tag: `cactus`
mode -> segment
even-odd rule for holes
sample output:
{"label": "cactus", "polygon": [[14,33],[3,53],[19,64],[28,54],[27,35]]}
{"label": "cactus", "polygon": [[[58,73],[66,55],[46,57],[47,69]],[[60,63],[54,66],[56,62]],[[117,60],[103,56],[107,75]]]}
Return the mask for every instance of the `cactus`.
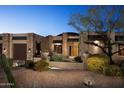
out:
{"label": "cactus", "polygon": [[15,88],[16,87],[16,83],[11,71],[11,68],[8,62],[8,60],[7,60],[5,55],[3,53],[0,57],[0,64],[4,70],[5,73],[8,80],[8,82],[10,86],[10,87]]}

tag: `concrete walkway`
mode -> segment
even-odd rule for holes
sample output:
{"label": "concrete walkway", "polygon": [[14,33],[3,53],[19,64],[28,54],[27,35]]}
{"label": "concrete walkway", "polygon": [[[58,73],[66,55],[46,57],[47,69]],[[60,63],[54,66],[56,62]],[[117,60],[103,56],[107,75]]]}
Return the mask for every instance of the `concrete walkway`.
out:
{"label": "concrete walkway", "polygon": [[[17,83],[18,85],[18,87],[33,87],[50,88],[83,88],[88,87],[90,86],[85,85],[88,83],[92,86],[89,87],[119,87],[124,87],[124,78],[112,77],[108,77],[101,74],[98,74],[87,71],[77,70],[52,70],[40,72],[35,71],[23,68],[16,68],[18,69],[14,69],[13,72],[14,75]],[[1,83],[1,79],[0,81]]]}

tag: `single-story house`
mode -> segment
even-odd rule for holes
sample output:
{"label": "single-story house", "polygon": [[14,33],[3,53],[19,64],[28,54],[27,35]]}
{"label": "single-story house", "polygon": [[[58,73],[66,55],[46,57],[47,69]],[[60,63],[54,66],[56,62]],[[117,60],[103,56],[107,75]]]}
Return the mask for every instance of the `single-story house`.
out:
{"label": "single-story house", "polygon": [[40,52],[42,51],[44,47],[43,44],[45,41],[44,42],[45,38],[44,40],[45,37],[32,33],[16,34],[6,33],[2,33],[4,34],[0,34],[0,54],[5,54],[7,58],[10,58],[16,60],[33,60],[34,57],[36,57],[40,56]]}
{"label": "single-story house", "polygon": [[44,37],[40,35],[38,35],[34,33],[30,33],[16,34],[6,33],[0,34],[0,54],[5,54],[7,58],[10,58],[16,60],[34,60],[34,58],[39,57],[41,56],[41,52],[53,52],[64,55],[65,56],[70,56],[75,57],[73,56],[78,56],[79,52],[78,50],[79,46],[79,34],[77,33],[70,32],[66,33],[63,33],[56,36],[48,36]]}
{"label": "single-story house", "polygon": [[[87,41],[96,43],[102,46],[103,43],[102,42],[101,43],[102,39],[107,39],[105,38],[107,34],[103,34],[103,35],[93,32],[83,32],[81,35],[81,42],[79,50],[80,52],[82,48],[83,52],[88,51],[89,53],[94,54],[103,53],[100,48],[97,47],[97,46],[85,44],[84,42]],[[112,49],[113,47],[112,51],[114,52],[119,50],[123,48],[124,46],[124,32],[112,32],[110,35],[112,41],[119,44],[113,45],[113,46]],[[116,53],[117,54],[113,55],[113,59],[115,60],[122,59],[123,61],[124,57],[124,50],[120,51],[122,52]]]}
{"label": "single-story house", "polygon": [[67,33],[62,33],[56,36],[49,36],[45,37],[49,40],[46,40],[50,42],[48,42],[49,44],[49,48],[47,48],[51,51],[55,52],[59,54],[62,54],[63,56],[72,57],[78,56],[79,52],[79,34],[74,32],[65,32]]}

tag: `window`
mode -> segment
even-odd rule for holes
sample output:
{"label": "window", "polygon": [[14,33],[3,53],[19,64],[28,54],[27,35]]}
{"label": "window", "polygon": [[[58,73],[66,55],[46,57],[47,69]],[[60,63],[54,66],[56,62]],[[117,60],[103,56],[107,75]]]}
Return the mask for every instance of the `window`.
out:
{"label": "window", "polygon": [[0,40],[2,40],[2,36],[0,36]]}
{"label": "window", "polygon": [[53,40],[53,43],[62,43],[62,40]]}
{"label": "window", "polygon": [[11,38],[14,40],[27,40],[27,37],[25,36],[17,36],[19,37],[16,36]]}
{"label": "window", "polygon": [[115,36],[115,41],[124,41],[124,36]]}
{"label": "window", "polygon": [[73,39],[68,39],[68,42],[79,42],[79,39],[77,38]]}
{"label": "window", "polygon": [[62,45],[54,45],[54,51],[57,53],[62,54]]}
{"label": "window", "polygon": [[[124,48],[124,44],[119,44],[118,49],[119,50],[123,48]],[[119,54],[118,52],[119,56],[124,56],[124,50],[120,51]]]}
{"label": "window", "polygon": [[97,40],[107,39],[107,35],[88,35],[88,41],[92,41]]}

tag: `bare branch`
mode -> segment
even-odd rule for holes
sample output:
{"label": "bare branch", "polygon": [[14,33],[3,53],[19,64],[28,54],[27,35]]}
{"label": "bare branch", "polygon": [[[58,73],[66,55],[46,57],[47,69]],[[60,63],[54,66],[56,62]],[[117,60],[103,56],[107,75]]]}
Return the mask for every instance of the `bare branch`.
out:
{"label": "bare branch", "polygon": [[84,43],[96,46],[100,48],[107,56],[108,54],[108,53],[105,49],[105,48],[93,42],[87,42],[85,41]]}
{"label": "bare branch", "polygon": [[117,51],[112,53],[112,55],[113,55],[122,51],[123,49],[124,51],[124,48],[121,49]]}

